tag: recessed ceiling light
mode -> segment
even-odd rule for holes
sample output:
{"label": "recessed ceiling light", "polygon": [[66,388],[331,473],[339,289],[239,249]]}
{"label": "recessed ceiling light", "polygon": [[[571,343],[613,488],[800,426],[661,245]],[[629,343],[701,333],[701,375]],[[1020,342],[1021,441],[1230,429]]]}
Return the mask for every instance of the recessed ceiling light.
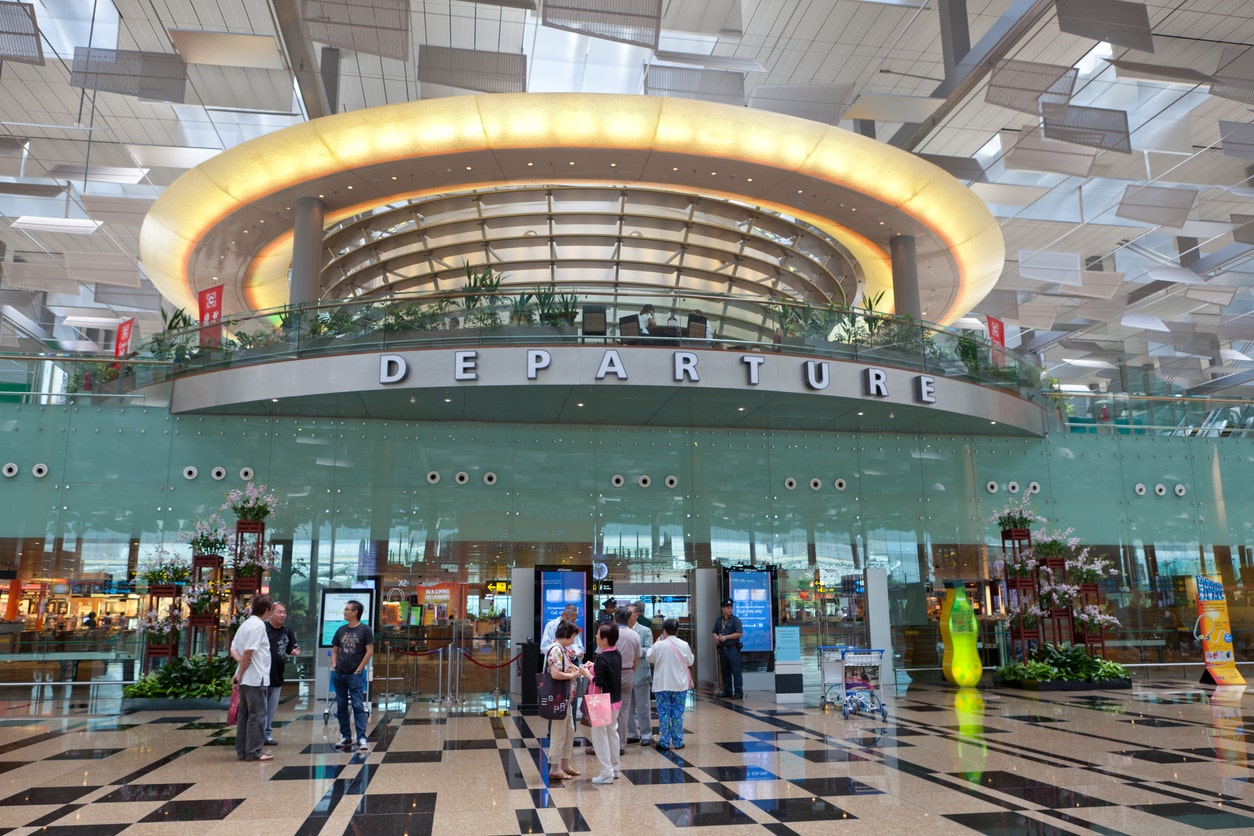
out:
{"label": "recessed ceiling light", "polygon": [[742,412],[746,409],[743,406],[742,407],[738,407],[738,411],[741,412]]}
{"label": "recessed ceiling light", "polygon": [[746,178],[746,181],[749,182],[753,182],[753,178]]}
{"label": "recessed ceiling light", "polygon": [[856,415],[858,416],[862,416],[865,414],[862,412],[857,412]]}
{"label": "recessed ceiling light", "polygon": [[572,166],[576,164],[575,163],[574,161],[570,161],[569,164],[570,165]]}
{"label": "recessed ceiling light", "polygon": [[352,185],[348,185],[347,188],[349,190],[353,190],[354,186]]}
{"label": "recessed ceiling light", "polygon": [[584,405],[584,403],[580,402],[582,403],[577,403],[577,407],[578,407],[582,408]]}
{"label": "recessed ceiling light", "polygon": [[612,162],[610,164],[611,167],[616,167],[618,163]]}
{"label": "recessed ceiling light", "polygon": [[446,403],[451,403],[451,398],[445,398],[444,401]]}
{"label": "recessed ceiling light", "polygon": [[472,170],[472,166],[467,166],[466,165],[465,170],[470,171]]}
{"label": "recessed ceiling light", "polygon": [[535,166],[533,162],[528,162],[527,165],[529,167]]}

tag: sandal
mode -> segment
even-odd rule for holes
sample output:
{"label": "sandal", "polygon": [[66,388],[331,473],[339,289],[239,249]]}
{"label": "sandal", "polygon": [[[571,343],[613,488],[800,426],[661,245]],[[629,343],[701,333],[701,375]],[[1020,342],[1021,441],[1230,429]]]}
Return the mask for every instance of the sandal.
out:
{"label": "sandal", "polygon": [[565,767],[561,770],[567,775],[572,778],[577,777],[581,775],[581,773],[572,767]]}
{"label": "sandal", "polygon": [[550,772],[549,775],[550,780],[568,780],[575,776],[573,776],[565,772]]}
{"label": "sandal", "polygon": [[273,755],[267,753],[259,756],[256,760],[259,761],[270,761],[275,759]]}

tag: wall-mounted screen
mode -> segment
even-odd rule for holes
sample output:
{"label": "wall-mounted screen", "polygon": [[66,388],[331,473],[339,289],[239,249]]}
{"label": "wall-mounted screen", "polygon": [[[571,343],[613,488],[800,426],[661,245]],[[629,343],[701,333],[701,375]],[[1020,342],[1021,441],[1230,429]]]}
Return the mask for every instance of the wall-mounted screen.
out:
{"label": "wall-mounted screen", "polygon": [[655,630],[661,628],[661,621],[669,618],[684,619],[690,616],[689,595],[652,595],[642,597],[646,605],[646,613],[653,622]]}
{"label": "wall-mounted screen", "polygon": [[573,567],[569,569],[564,568],[536,566],[537,578],[536,587],[539,599],[537,608],[538,620],[535,634],[538,638],[542,633],[544,626],[553,619],[559,617],[567,604],[574,604],[580,611],[576,622],[585,633],[587,628],[587,605],[586,598],[591,578],[591,567]]}
{"label": "wall-mounted screen", "polygon": [[374,611],[374,599],[375,593],[374,589],[357,588],[355,589],[323,589],[322,594],[319,625],[319,647],[328,648],[332,646],[332,641],[338,628],[347,623],[344,614],[345,605],[354,599],[365,607],[361,617],[363,623],[371,624]]}
{"label": "wall-mounted screen", "polygon": [[771,587],[772,573],[765,571],[747,571],[731,570],[727,572],[728,595],[734,603],[734,614],[741,620],[743,629],[742,648],[743,652],[770,652],[773,648],[772,621],[772,592]]}

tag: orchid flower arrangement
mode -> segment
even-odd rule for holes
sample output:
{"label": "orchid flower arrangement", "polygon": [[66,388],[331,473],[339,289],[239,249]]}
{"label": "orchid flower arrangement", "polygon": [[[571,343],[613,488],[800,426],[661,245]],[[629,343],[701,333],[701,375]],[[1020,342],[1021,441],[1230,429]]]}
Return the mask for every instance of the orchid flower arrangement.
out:
{"label": "orchid flower arrangement", "polygon": [[1016,529],[1029,529],[1035,524],[1045,524],[1047,520],[1034,512],[1030,507],[1030,497],[1025,495],[1021,500],[1011,500],[1001,509],[986,520],[987,523],[996,524],[1001,530]]}
{"label": "orchid flower arrangement", "polygon": [[137,568],[137,575],[145,580],[149,585],[170,584],[182,584],[190,579],[191,571],[190,561],[186,558],[169,551],[162,546],[158,546],[154,551],[141,562]]}
{"label": "orchid flower arrangement", "polygon": [[1089,604],[1077,610],[1074,617],[1077,626],[1082,633],[1093,634],[1115,630],[1120,627],[1120,622],[1116,617],[1108,613],[1100,606]]}
{"label": "orchid flower arrangement", "polygon": [[191,533],[186,532],[180,535],[180,539],[189,544],[194,555],[220,555],[225,552],[230,541],[230,531],[224,519],[218,513],[214,513],[205,519],[194,521]]}
{"label": "orchid flower arrangement", "polygon": [[279,502],[277,494],[267,491],[267,486],[263,484],[255,484],[250,481],[243,490],[235,489],[228,492],[226,501],[220,510],[232,512],[240,521],[262,521],[277,509]]}

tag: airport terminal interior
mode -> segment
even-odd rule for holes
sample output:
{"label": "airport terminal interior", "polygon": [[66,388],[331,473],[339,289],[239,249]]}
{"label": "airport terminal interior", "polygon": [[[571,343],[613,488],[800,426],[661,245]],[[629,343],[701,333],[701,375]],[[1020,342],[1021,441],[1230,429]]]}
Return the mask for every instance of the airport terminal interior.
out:
{"label": "airport terminal interior", "polygon": [[[948,834],[1234,832],[1254,825],[1243,680],[1254,646],[1254,10],[1241,0],[838,0],[0,0],[0,833],[214,833],[260,826],[274,833],[818,832],[926,828]],[[586,639],[607,599],[639,605],[655,639],[668,618],[695,653],[681,749],[624,741],[620,777],[599,785],[587,733],[579,732],[571,779],[552,778],[534,684],[543,629],[570,603]],[[287,661],[271,761],[237,763],[224,707],[229,684],[215,668],[259,592],[283,601],[300,650]],[[332,639],[346,601],[361,600],[374,636],[367,748],[340,753],[328,672]],[[744,698],[730,700],[711,631],[725,597],[743,620]]]}

